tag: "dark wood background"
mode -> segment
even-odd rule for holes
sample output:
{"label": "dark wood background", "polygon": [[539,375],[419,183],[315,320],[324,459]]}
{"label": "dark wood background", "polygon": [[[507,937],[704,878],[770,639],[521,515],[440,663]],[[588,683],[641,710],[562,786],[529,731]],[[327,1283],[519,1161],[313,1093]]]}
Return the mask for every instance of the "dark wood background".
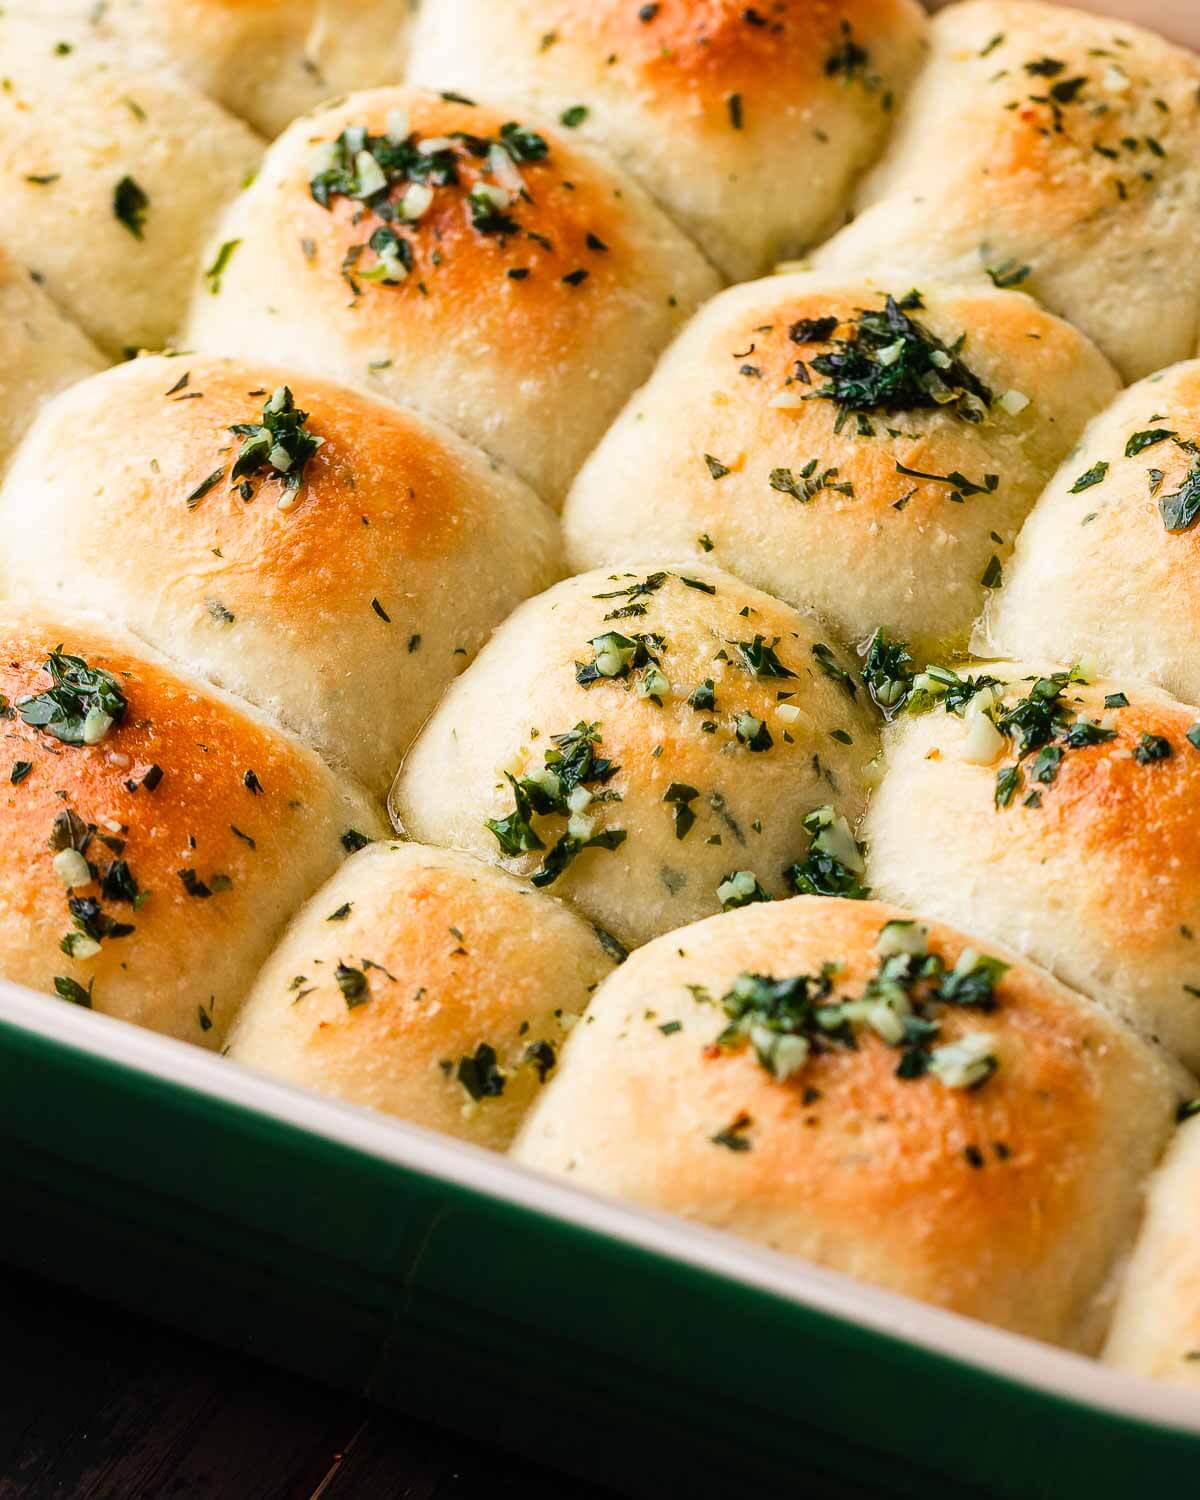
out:
{"label": "dark wood background", "polygon": [[360,1400],[225,1353],[0,1265],[0,1500],[318,1500],[492,1500],[519,1492],[522,1500],[611,1500],[611,1495],[368,1405]]}

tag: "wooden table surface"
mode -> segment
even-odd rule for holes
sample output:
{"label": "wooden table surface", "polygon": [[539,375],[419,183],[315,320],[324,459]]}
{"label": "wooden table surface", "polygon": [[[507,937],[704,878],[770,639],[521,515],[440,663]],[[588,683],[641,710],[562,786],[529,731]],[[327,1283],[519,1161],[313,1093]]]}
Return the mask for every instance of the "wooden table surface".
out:
{"label": "wooden table surface", "polygon": [[[611,1500],[609,1494],[402,1418],[357,1399],[206,1346],[0,1265],[0,1500],[317,1500],[493,1500],[519,1492],[523,1500]],[[86,1233],[80,1236],[80,1254],[86,1254]]]}

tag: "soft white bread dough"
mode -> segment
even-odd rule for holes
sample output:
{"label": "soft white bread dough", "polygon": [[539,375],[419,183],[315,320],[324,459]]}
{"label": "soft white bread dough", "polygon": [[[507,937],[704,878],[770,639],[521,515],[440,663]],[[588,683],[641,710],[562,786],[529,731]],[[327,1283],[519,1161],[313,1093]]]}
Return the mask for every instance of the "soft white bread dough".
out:
{"label": "soft white bread dough", "polygon": [[1200,1389],[1200,1120],[1182,1124],[1160,1169],[1151,1182],[1144,1222],[1120,1292],[1104,1352],[1106,1362],[1131,1372]]}
{"label": "soft white bread dough", "polygon": [[300,114],[341,93],[396,82],[402,70],[415,0],[100,0],[18,0],[4,8],[11,13],[32,14],[52,29],[64,30],[59,19],[73,21],[64,34],[115,43],[150,64],[172,69],[270,138]]}
{"label": "soft white bread dough", "polygon": [[[863,808],[866,764],[878,748],[872,710],[862,689],[827,674],[848,665],[820,624],[714,568],[643,561],[634,571],[596,571],[566,581],[518,608],[449,691],[409,753],[392,792],[392,817],[415,839],[474,852],[535,880],[555,871],[561,837],[602,839],[617,845],[584,847],[549,884],[622,942],[634,944],[721,908],[717,890],[731,873],[751,871],[765,894],[786,893],[785,868],[807,856],[812,840],[804,816],[829,805],[852,823]],[[579,824],[551,805],[542,810],[526,778],[543,777],[566,754],[564,793],[579,779],[571,768],[586,755],[611,765],[610,773],[584,776],[577,790]],[[538,842],[515,849],[486,824],[520,811],[515,778],[534,803],[527,820]],[[612,631],[629,644],[624,648],[603,644]],[[580,747],[577,733],[590,727],[593,745]]]}
{"label": "soft white bread dough", "polygon": [[[1166,1045],[1194,1070],[1200,1063],[1200,753],[1187,736],[1200,719],[1200,710],[1124,680],[1063,684],[1049,740],[1026,753],[1014,778],[1022,743],[1045,718],[1036,703],[1041,664],[986,662],[961,672],[1001,678],[1003,706],[979,725],[976,703],[957,714],[940,706],[921,716],[901,715],[885,735],[885,772],[862,829],[868,848],[868,883],[881,898],[902,901],[993,941],[1006,942]],[[1008,737],[989,729],[989,722],[1026,700]],[[1098,743],[1073,745],[1065,738],[1098,739],[1097,731],[1075,727],[1080,719],[1114,733]]]}
{"label": "soft white bread dough", "polygon": [[901,277],[994,275],[1000,285],[1019,285],[1095,339],[1128,381],[1195,353],[1200,317],[1200,111],[1200,58],[1133,25],[1034,0],[967,0],[932,20],[933,56],[916,84],[885,155],[859,191],[859,217],[818,252],[813,263],[830,274],[885,265]]}
{"label": "soft white bread dough", "polygon": [[468,856],[409,844],[375,844],[349,859],[296,917],[258,979],[230,1037],[229,1054],[235,1060],[298,1083],[494,1149],[504,1149],[555,1066],[564,1040],[614,962],[595,931],[556,899],[531,890],[525,882]]}
{"label": "soft white bread dough", "polygon": [[916,0],[777,0],[754,8],[733,0],[639,6],[635,0],[424,0],[413,39],[408,80],[429,89],[453,89],[478,99],[525,105],[607,148],[677,220],[731,279],[745,279],[815,244],[840,222],[856,175],[876,157],[926,48],[926,18]]}
{"label": "soft white bread dough", "polygon": [[67,319],[23,267],[0,249],[0,465],[6,464],[12,451],[27,430],[33,415],[45,400],[67,386],[104,368],[107,362],[82,331]]}
{"label": "soft white bread dough", "polygon": [[[518,1162],[564,1175],[573,1183],[678,1214],[994,1324],[1075,1348],[1094,1349],[1104,1329],[1109,1275],[1134,1236],[1143,1184],[1169,1137],[1177,1096],[1176,1070],[1125,1027],[1039,970],[1016,960],[987,986],[987,1005],[938,1002],[946,971],[1006,954],[938,925],[899,928],[907,945],[941,962],[938,979],[907,983],[888,959],[891,991],[939,1030],[924,1048],[926,1072],[911,1078],[897,1075],[907,1047],[887,1044],[863,1012],[862,998],[881,971],[880,935],[889,921],[913,919],[895,906],[806,897],[711,918],[641,948],[601,987],[513,1148]],[[848,998],[859,1013],[844,1025],[855,1047],[800,1016]],[[812,978],[772,1004],[770,982]],[[993,1063],[964,1070],[964,1052]],[[820,977],[825,964],[836,964],[824,995]]]}
{"label": "soft white bread dough", "polygon": [[[1077,8],[1123,19],[1135,8],[1140,24],[1186,46],[1200,50],[1200,15],[1195,8],[1194,0],[1076,0]],[[956,0],[927,0],[929,9],[935,11]]]}
{"label": "soft white bread dough", "polygon": [[[445,688],[513,607],[560,576],[558,525],[531,490],[447,429],[386,402],[319,380],[256,364],[186,357],[144,357],[72,388],[48,407],[30,432],[0,497],[0,519],[6,540],[2,571],[9,594],[98,609],[198,672],[258,704],[353,772],[382,800],[407,746]],[[282,387],[307,419],[300,430],[322,444],[290,474],[278,471],[267,457],[244,478],[233,474],[246,438],[229,431],[237,423],[262,428],[264,409]]]}
{"label": "soft white bread dough", "polygon": [[[182,675],[151,650],[91,618],[6,604],[0,608],[0,688],[5,706],[0,843],[0,971],[6,978],[181,1039],[216,1048],[286,921],[352,847],[382,832],[377,816],[355,784],[330,772],[315,754],[221,692]],[[56,647],[85,664],[65,663],[67,678],[85,677],[82,694],[63,687],[68,704],[94,710],[86,729],[94,742],[78,743],[79,719],[62,727],[75,741],[26,721],[42,710],[27,703],[53,687],[46,665]],[[105,729],[103,707],[88,673],[109,673],[126,705]]]}
{"label": "soft white bread dough", "polygon": [[982,654],[1074,660],[1086,656],[1109,676],[1149,679],[1189,702],[1200,703],[1200,660],[1195,648],[1195,621],[1200,611],[1200,459],[1192,445],[1200,430],[1200,361],[1172,367],[1131,387],[1089,427],[1080,446],[1063,465],[1033,509],[1019,537],[1003,590],[993,595],[975,638]]}
{"label": "soft white bread dough", "polygon": [[908,285],[799,273],[737,286],[714,299],[691,321],[577,476],[564,515],[570,562],[580,569],[651,554],[704,557],[800,607],[815,606],[852,642],[881,626],[928,651],[963,646],[987,592],[982,581],[994,557],[1002,568],[1027,509],[1085,424],[1118,390],[1117,376],[1091,341],[1023,295],[987,288],[923,287],[916,308]]}
{"label": "soft white bread dough", "polygon": [[[532,120],[395,88],[357,95],[321,115],[296,122],[273,146],[256,181],[226,214],[208,254],[235,244],[219,283],[198,286],[188,333],[189,344],[216,353],[262,358],[359,384],[439,417],[522,474],[544,497],[557,505],[580,463],[681,322],[719,283],[703,258],[642,191],[592,148]],[[334,190],[323,207],[331,152],[348,130],[355,173],[343,186],[375,189],[365,201]],[[380,158],[394,175],[435,161],[429,182],[386,176]],[[352,150],[361,127],[370,130],[374,150]]]}
{"label": "soft white bread dough", "polygon": [[258,164],[263,145],[250,129],[190,86],[128,60],[119,49],[52,41],[53,29],[4,16],[0,22],[0,174],[0,245],[38,274],[51,296],[105,351],[162,346],[179,326],[200,257],[223,203],[234,196]]}

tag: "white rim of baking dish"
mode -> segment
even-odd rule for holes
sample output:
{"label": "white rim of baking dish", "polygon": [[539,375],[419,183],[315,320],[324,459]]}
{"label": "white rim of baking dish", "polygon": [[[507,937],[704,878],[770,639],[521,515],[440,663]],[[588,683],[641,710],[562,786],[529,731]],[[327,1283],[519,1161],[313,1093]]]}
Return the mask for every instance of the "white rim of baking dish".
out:
{"label": "white rim of baking dish", "polygon": [[45,1039],[228,1104],[239,1106],[418,1174],[527,1209],[727,1279],[1032,1388],[1118,1416],[1200,1436],[1200,1406],[1194,1392],[1110,1369],[1094,1360],[927,1305],[824,1268],[753,1245],[727,1233],[593,1193],[453,1138],[282,1082],[187,1043],[159,1036],[114,1018],[76,1009],[0,978],[0,1019]]}

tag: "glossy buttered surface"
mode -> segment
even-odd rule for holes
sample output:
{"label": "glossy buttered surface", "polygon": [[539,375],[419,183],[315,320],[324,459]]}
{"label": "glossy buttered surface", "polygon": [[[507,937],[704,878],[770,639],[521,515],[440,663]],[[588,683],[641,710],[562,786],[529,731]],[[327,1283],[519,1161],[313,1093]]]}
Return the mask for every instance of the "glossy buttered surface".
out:
{"label": "glossy buttered surface", "polygon": [[[385,794],[399,760],[444,689],[515,605],[562,573],[557,527],[549,510],[526,486],[440,425],[354,390],[263,364],[180,355],[139,359],[74,387],[48,406],[29,434],[0,494],[8,592],[29,599],[84,600],[202,675],[243,695],[313,742],[327,757],[350,768],[379,798]],[[249,435],[239,427],[287,443],[289,431],[305,435],[289,468],[242,458]]]}
{"label": "glossy buttered surface", "polygon": [[1200,690],[1190,656],[1191,552],[1199,511],[1197,57],[1136,27],[1030,0],[961,0],[930,21],[908,0],[622,5],[428,0],[411,29],[407,6],[124,1],[103,9],[11,6],[0,24],[9,198],[0,218],[6,339],[0,713],[11,748],[0,970],[38,990],[228,1052],[238,1062],[529,1162],[1001,1325],[1092,1352],[1126,1363],[1183,1379],[1191,1336],[1166,1335],[1200,1267],[1187,1242],[1187,1132],[1154,1176],[1200,1059],[1200,873],[1194,857]]}
{"label": "glossy buttered surface", "polygon": [[[1177,1094],[1168,1064],[1118,1023],[1037,969],[979,951],[959,934],[879,903],[801,897],[704,921],[639,949],[601,988],[515,1149],[518,1161],[567,1174],[570,1180],[669,1210],[1019,1331],[1092,1349],[1108,1313],[1106,1279],[1132,1239],[1142,1184],[1171,1130]],[[897,1022],[907,1004],[927,1028],[922,1041],[909,1040]]]}

